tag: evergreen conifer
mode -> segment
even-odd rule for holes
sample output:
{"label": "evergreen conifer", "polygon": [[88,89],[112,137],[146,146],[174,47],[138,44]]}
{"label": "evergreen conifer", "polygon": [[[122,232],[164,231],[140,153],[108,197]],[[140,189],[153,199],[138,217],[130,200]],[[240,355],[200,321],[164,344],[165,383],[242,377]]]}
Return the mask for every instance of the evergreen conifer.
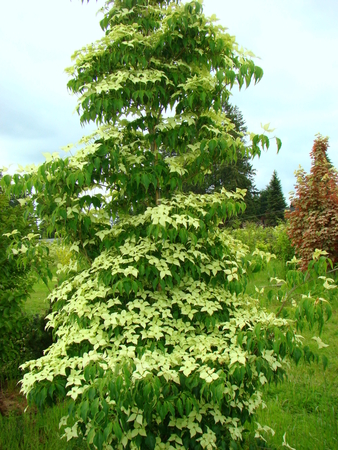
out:
{"label": "evergreen conifer", "polygon": [[276,171],[274,171],[268,186],[263,190],[261,191],[260,198],[260,214],[262,217],[265,225],[272,226],[276,226],[280,221],[284,220],[285,210],[287,206],[283,192],[280,179],[279,179]]}

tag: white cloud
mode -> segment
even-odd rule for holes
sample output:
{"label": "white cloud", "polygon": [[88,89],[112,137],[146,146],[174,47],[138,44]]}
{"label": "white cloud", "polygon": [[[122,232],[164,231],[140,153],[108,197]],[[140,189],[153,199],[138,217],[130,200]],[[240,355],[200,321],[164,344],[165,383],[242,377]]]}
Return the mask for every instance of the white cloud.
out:
{"label": "white cloud", "polygon": [[257,171],[256,183],[259,189],[263,188],[270,180],[273,170],[277,170],[286,196],[292,190],[295,180],[293,173],[301,163],[306,170],[310,169],[310,153],[315,135],[319,132],[330,137],[331,150],[329,155],[334,165],[338,166],[338,153],[332,151],[338,140],[337,120],[338,116],[337,100],[338,96],[338,58],[336,50],[338,46],[338,30],[336,26],[336,20],[338,13],[338,3],[333,1],[297,0],[239,0],[235,2],[215,0],[206,0],[204,10],[209,16],[215,11],[222,24],[228,27],[229,33],[236,36],[237,42],[244,47],[250,49],[261,58],[255,61],[264,69],[264,76],[260,83],[240,92],[234,92],[232,101],[239,106],[250,130],[260,132],[260,123],[271,122],[272,126],[277,128],[275,133],[283,140],[283,146],[278,156],[273,148],[253,164]]}

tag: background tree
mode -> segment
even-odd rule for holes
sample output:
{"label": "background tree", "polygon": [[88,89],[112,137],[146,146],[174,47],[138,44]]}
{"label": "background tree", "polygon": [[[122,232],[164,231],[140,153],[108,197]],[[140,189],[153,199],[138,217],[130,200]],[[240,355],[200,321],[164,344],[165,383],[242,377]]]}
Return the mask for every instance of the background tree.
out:
{"label": "background tree", "polygon": [[[186,182],[183,186],[183,192],[193,192],[199,194],[216,192],[220,192],[223,187],[229,191],[234,191],[238,188],[246,190],[245,201],[246,207],[245,211],[241,214],[239,220],[246,220],[246,218],[252,218],[257,212],[257,192],[254,182],[255,170],[250,162],[251,158],[241,152],[243,151],[237,151],[236,158],[230,162],[214,162],[210,173],[205,174],[204,181],[196,185]],[[233,124],[235,128],[229,132],[235,138],[239,138],[243,140],[243,136],[247,130],[243,116],[237,107],[232,105],[227,101],[223,104],[222,109]]]}
{"label": "background tree", "polygon": [[[20,205],[17,199],[6,196],[0,187],[0,364],[1,366],[0,375],[5,371],[5,367],[17,359],[24,346],[22,339],[22,331],[27,319],[23,312],[23,306],[25,301],[29,296],[36,278],[32,272],[32,268],[28,265],[22,265],[18,266],[11,250],[11,241],[7,235],[14,232],[20,238],[30,233],[34,233],[37,229],[34,218],[25,218],[25,210]],[[0,172],[0,179],[3,177]]]}
{"label": "background tree", "polygon": [[268,186],[260,192],[260,215],[263,220],[265,225],[272,226],[276,226],[280,221],[284,219],[285,210],[287,206],[284,195],[282,189],[281,183],[276,171],[274,171],[271,179]]}
{"label": "background tree", "polygon": [[297,181],[295,193],[291,196],[292,211],[288,212],[286,216],[289,220],[288,233],[297,254],[302,260],[302,266],[304,270],[312,258],[312,253],[317,249],[327,251],[329,256],[333,262],[338,262],[338,176],[336,171],[327,157],[328,139],[318,135],[315,141],[312,150],[310,154],[312,161],[310,173],[306,174],[302,168],[296,172]]}
{"label": "background tree", "polygon": [[[67,394],[74,401],[62,422],[68,439],[82,437],[92,447],[100,449],[107,445],[120,449],[184,448],[189,449],[236,447],[244,428],[262,402],[260,391],[262,384],[283,378],[282,360],[288,355],[294,356],[298,342],[287,321],[266,315],[255,300],[245,294],[247,263],[245,248],[218,224],[244,209],[242,191],[198,195],[181,193],[184,183],[200,184],[216,163],[231,162],[240,154],[255,155],[270,144],[266,135],[251,135],[251,146],[245,146],[240,137],[233,134],[235,126],[221,109],[235,83],[241,87],[261,78],[262,72],[247,55],[240,51],[234,39],[212,18],[205,18],[200,1],[185,2],[170,0],[118,0],[107,1],[101,25],[105,33],[101,40],[74,54],[74,66],[67,70],[71,77],[68,87],[80,96],[78,109],[82,122],[94,121],[100,126],[75,155],[64,159],[52,154],[46,163],[29,173],[4,177],[3,184],[11,192],[31,192],[31,205],[72,243],[72,248],[87,257],[87,267],[65,281],[50,296],[54,310],[48,319],[57,339],[41,359],[25,364],[29,371],[23,380],[23,392],[40,407],[55,400],[57,393]],[[263,259],[259,252],[250,262]],[[111,226],[111,216],[118,220]]]}
{"label": "background tree", "polygon": [[268,209],[268,187],[265,188],[258,192],[258,204],[257,215],[256,220],[265,223],[265,220]]}

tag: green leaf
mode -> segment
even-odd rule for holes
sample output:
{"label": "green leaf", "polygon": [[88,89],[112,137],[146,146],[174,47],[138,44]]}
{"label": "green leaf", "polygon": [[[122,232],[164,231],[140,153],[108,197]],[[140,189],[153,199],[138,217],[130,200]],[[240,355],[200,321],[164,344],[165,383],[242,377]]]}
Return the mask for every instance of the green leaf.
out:
{"label": "green leaf", "polygon": [[192,410],[192,403],[190,399],[188,397],[185,402],[185,411],[187,416],[189,416],[189,415]]}
{"label": "green leaf", "polygon": [[62,208],[63,209],[59,209],[59,215],[65,220],[67,220],[67,212],[66,210]]}
{"label": "green leaf", "polygon": [[84,179],[85,177],[83,173],[81,172],[79,172],[78,175],[78,183],[80,187],[82,187],[84,183]]}
{"label": "green leaf", "polygon": [[[103,437],[104,437],[104,441],[107,442],[108,438],[112,432],[113,428],[113,423],[111,422],[109,423],[108,424],[104,430]],[[116,435],[115,432],[114,430],[114,434]],[[118,439],[120,440],[119,437]],[[117,435],[116,437],[118,437]]]}
{"label": "green leaf", "polygon": [[155,448],[156,442],[156,438],[154,434],[150,432],[148,432],[145,441],[146,448],[150,450],[154,450]]}
{"label": "green leaf", "polygon": [[122,387],[123,387],[124,383],[122,376],[118,376],[116,380],[116,387],[118,391],[121,391]]}
{"label": "green leaf", "polygon": [[296,364],[297,366],[302,356],[302,351],[297,347],[296,347],[293,352],[292,356]]}
{"label": "green leaf", "polygon": [[324,371],[325,371],[328,365],[328,361],[329,362],[327,357],[324,355],[322,355],[322,362]]}
{"label": "green leaf", "polygon": [[176,407],[178,411],[182,418],[184,415],[183,405],[181,399],[178,399],[176,403]]}
{"label": "green leaf", "polygon": [[95,434],[96,431],[95,428],[91,428],[89,432],[88,431],[87,440],[88,444],[92,444]]}
{"label": "green leaf", "polygon": [[260,81],[262,79],[263,75],[263,71],[260,67],[256,66],[255,67],[254,71],[255,83],[256,83]]}
{"label": "green leaf", "polygon": [[87,416],[89,409],[89,402],[90,401],[86,400],[81,404],[80,413],[80,417],[82,418],[83,422],[86,422]]}
{"label": "green leaf", "polygon": [[214,151],[215,150],[217,145],[217,141],[215,139],[211,139],[213,140],[209,141],[209,144],[208,144],[210,152],[211,152],[212,155]]}
{"label": "green leaf", "polygon": [[[91,386],[88,391],[88,398],[90,402],[95,398],[96,394],[96,389],[92,386]],[[91,366],[87,366],[89,367],[88,373],[89,379],[93,380],[95,377],[95,372],[96,374],[95,367]]]}
{"label": "green leaf", "polygon": [[166,402],[164,402],[161,406],[160,404],[159,410],[159,414],[162,420],[163,421],[166,416],[168,412],[168,408]]}
{"label": "green leaf", "polygon": [[93,444],[97,447],[98,450],[102,450],[103,449],[103,445],[105,441],[103,433],[101,431],[97,431],[95,435],[93,440]]}
{"label": "green leaf", "polygon": [[4,182],[7,187],[9,187],[10,186],[12,177],[10,175],[6,175],[2,177],[2,181]]}
{"label": "green leaf", "polygon": [[147,191],[150,184],[150,177],[146,174],[142,174],[141,177],[141,181],[144,186],[146,191]]}
{"label": "green leaf", "polygon": [[123,433],[119,423],[116,420],[113,424],[113,430],[114,434],[117,438],[120,442],[123,436]]}
{"label": "green leaf", "polygon": [[123,288],[127,295],[128,297],[132,287],[132,283],[129,281],[124,281],[123,284]]}
{"label": "green leaf", "polygon": [[230,444],[230,449],[233,450],[238,450],[238,447],[236,442],[232,440]]}
{"label": "green leaf", "polygon": [[97,413],[99,409],[99,398],[95,398],[91,404],[90,408],[91,410],[91,416],[94,417]]}
{"label": "green leaf", "polygon": [[135,294],[137,294],[138,290],[138,283],[135,281],[133,281],[132,284],[132,289]]}

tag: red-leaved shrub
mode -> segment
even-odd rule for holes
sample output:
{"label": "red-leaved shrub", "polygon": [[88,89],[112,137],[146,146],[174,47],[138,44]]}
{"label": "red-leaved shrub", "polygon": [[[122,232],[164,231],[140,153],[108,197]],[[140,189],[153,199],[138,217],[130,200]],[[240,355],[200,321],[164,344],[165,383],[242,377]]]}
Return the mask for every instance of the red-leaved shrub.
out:
{"label": "red-leaved shrub", "polygon": [[328,139],[318,135],[315,141],[311,154],[312,163],[310,173],[306,174],[302,168],[296,172],[297,181],[295,193],[291,197],[291,211],[286,214],[286,218],[289,219],[288,234],[295,249],[296,255],[302,259],[302,269],[306,269],[309,262],[315,249],[326,250],[333,262],[338,262],[338,175],[336,170],[332,166],[327,157]]}

